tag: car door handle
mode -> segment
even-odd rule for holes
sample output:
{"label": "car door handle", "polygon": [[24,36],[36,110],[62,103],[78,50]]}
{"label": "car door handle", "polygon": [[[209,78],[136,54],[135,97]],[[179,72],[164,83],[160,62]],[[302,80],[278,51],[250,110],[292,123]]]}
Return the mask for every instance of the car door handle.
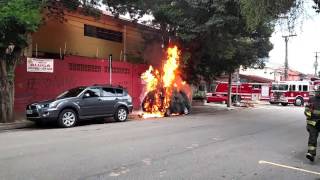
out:
{"label": "car door handle", "polygon": [[98,101],[102,101],[102,99],[98,99]]}

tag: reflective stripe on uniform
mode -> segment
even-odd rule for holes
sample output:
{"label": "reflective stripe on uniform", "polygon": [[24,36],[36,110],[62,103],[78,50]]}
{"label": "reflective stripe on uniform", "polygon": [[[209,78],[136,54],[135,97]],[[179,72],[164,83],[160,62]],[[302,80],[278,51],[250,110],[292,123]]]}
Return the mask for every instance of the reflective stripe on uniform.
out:
{"label": "reflective stripe on uniform", "polygon": [[308,120],[307,119],[307,124],[314,126],[316,126],[316,121]]}
{"label": "reflective stripe on uniform", "polygon": [[312,150],[310,151],[316,150],[316,147],[314,146],[308,146],[308,150]]}
{"label": "reflective stripe on uniform", "polygon": [[311,117],[311,112],[309,111],[305,111],[306,116]]}

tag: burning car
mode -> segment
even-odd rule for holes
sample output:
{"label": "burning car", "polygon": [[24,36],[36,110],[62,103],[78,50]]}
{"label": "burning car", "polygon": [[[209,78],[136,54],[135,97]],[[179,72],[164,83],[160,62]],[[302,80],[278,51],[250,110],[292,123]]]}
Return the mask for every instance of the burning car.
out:
{"label": "burning car", "polygon": [[[165,116],[185,114],[189,114],[191,107],[190,102],[188,97],[191,97],[191,88],[184,82],[180,76],[179,68],[180,52],[177,46],[167,48],[167,58],[164,63],[162,69],[155,69],[154,67],[150,66],[148,70],[141,75],[141,78],[145,84],[145,89],[142,104],[143,116],[144,118],[153,117],[161,117]],[[190,92],[188,95],[187,92]]]}
{"label": "burning car", "polygon": [[165,116],[188,114],[190,113],[191,109],[191,105],[188,97],[185,92],[181,90],[177,90],[177,89],[173,90],[171,97],[167,106],[166,107],[166,103],[163,102],[166,101],[165,95],[166,91],[163,87],[162,89],[148,92],[144,99],[142,103],[142,108],[144,112],[149,113],[154,113],[154,111],[160,112],[161,113]]}

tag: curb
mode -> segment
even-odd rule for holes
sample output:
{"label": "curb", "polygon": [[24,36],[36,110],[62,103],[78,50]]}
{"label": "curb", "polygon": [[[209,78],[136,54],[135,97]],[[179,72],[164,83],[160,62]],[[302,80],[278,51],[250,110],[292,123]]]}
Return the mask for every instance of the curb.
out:
{"label": "curb", "polygon": [[24,121],[26,120],[12,123],[6,123],[0,124],[0,131],[9,130],[16,129],[20,129],[29,127],[33,125],[34,125],[34,123],[29,121]]}

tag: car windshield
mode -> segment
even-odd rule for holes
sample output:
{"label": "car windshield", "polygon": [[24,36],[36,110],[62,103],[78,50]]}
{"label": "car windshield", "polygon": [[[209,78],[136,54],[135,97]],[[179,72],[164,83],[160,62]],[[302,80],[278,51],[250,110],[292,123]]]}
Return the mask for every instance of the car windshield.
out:
{"label": "car windshield", "polygon": [[288,90],[288,85],[286,84],[273,84],[272,86],[272,90]]}
{"label": "car windshield", "polygon": [[74,88],[67,91],[66,91],[58,96],[57,99],[61,99],[65,98],[74,97],[78,96],[85,88],[86,87],[77,87],[79,88]]}

